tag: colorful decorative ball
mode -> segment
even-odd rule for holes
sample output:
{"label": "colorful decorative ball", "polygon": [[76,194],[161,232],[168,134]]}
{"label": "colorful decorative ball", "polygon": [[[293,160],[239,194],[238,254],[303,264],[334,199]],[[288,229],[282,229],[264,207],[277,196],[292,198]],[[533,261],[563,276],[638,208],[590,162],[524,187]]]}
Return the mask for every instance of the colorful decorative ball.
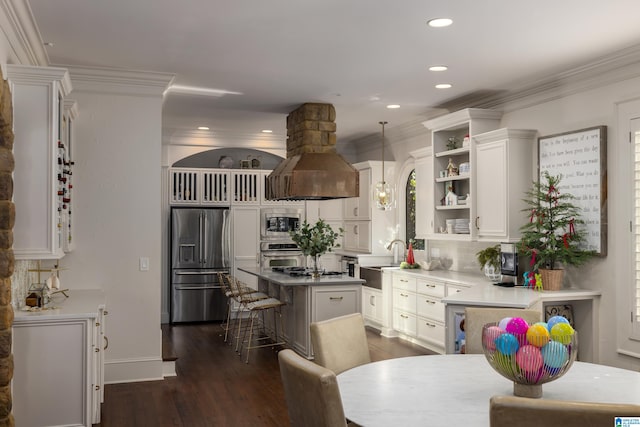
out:
{"label": "colorful decorative ball", "polygon": [[506,331],[506,329],[507,325],[512,318],[513,317],[505,317],[499,321],[498,326],[501,330]]}
{"label": "colorful decorative ball", "polygon": [[[559,368],[568,360],[569,356],[566,346],[561,343],[557,341],[549,341],[541,350],[542,355],[545,367],[553,369],[555,368]],[[553,370],[547,369],[551,374]]]}
{"label": "colorful decorative ball", "polygon": [[526,333],[527,342],[532,345],[540,348],[544,346],[549,342],[550,338],[549,332],[546,327],[547,326],[540,323],[535,324],[530,326]]}
{"label": "colorful decorative ball", "polygon": [[567,319],[566,318],[562,316],[557,315],[552,317],[547,320],[547,327],[550,332],[552,328],[552,327],[558,323],[569,323]]}
{"label": "colorful decorative ball", "polygon": [[517,338],[513,334],[507,333],[502,333],[495,341],[496,349],[501,353],[505,355],[515,355],[520,345]]}
{"label": "colorful decorative ball", "polygon": [[545,330],[546,328],[548,332],[549,331],[548,324],[547,322],[544,322],[540,321],[542,322],[537,322],[533,325],[540,325],[544,326]]}
{"label": "colorful decorative ball", "polygon": [[529,327],[528,323],[522,318],[518,317],[514,317],[507,323],[505,331],[511,333],[515,335],[522,334],[526,334]]}
{"label": "colorful decorative ball", "polygon": [[485,348],[490,351],[495,351],[496,347],[495,340],[505,332],[497,326],[491,326],[486,329],[485,334],[483,338]]}
{"label": "colorful decorative ball", "polygon": [[574,334],[574,330],[572,326],[568,323],[556,323],[550,330],[551,339],[559,342],[566,345],[570,343],[572,338]]}
{"label": "colorful decorative ball", "polygon": [[540,350],[538,347],[531,345],[524,345],[517,350],[516,357],[516,362],[521,369],[525,372],[531,374],[539,372],[543,365],[543,358]]}

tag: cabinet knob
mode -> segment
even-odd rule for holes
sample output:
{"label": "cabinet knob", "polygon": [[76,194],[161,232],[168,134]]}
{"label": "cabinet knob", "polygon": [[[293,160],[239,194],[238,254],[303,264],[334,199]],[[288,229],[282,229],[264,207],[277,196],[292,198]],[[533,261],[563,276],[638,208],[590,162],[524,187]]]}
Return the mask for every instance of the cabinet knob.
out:
{"label": "cabinet knob", "polygon": [[106,310],[104,310],[103,313],[104,315],[108,315],[110,313]]}
{"label": "cabinet knob", "polygon": [[98,385],[96,385],[95,388],[96,391],[99,391],[100,390],[100,386]]}
{"label": "cabinet knob", "polygon": [[98,353],[99,351],[100,353],[100,350],[97,346],[95,349],[94,347],[94,352]]}

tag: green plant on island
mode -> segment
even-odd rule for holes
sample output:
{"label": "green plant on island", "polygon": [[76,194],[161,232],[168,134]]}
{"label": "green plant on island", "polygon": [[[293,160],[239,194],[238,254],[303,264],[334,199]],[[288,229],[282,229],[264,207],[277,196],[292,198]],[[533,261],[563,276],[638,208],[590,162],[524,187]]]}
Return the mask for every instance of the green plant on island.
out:
{"label": "green plant on island", "polygon": [[317,271],[317,258],[321,255],[327,252],[331,252],[335,248],[340,247],[338,240],[342,235],[344,230],[340,227],[337,232],[333,230],[329,224],[320,219],[314,225],[310,225],[305,219],[302,226],[295,230],[289,232],[292,239],[297,245],[305,256],[312,256],[314,260],[314,271]]}
{"label": "green plant on island", "polygon": [[533,182],[533,187],[527,191],[525,201],[528,207],[522,211],[527,212],[529,219],[520,229],[522,235],[518,245],[518,251],[531,257],[532,269],[561,269],[560,265],[582,265],[596,252],[582,249],[586,244],[586,231],[583,226],[584,222],[580,217],[581,212],[580,208],[573,204],[574,196],[567,192],[560,192],[560,183],[563,175],[553,176],[544,171],[539,182]]}

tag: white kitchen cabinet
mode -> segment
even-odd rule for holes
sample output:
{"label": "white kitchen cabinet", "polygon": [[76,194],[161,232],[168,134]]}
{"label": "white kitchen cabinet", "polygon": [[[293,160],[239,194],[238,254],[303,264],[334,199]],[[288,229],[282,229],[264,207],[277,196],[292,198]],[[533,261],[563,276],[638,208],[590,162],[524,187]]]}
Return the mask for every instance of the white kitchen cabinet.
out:
{"label": "white kitchen cabinet", "polygon": [[344,250],[362,253],[371,253],[372,221],[364,220],[362,221],[344,221],[344,234],[343,236]]}
{"label": "white kitchen cabinet", "polygon": [[344,220],[371,220],[371,199],[372,169],[370,164],[362,164],[352,165],[358,169],[359,169],[359,187],[360,193],[359,197],[348,198],[344,199]]}
{"label": "white kitchen cabinet", "polygon": [[233,275],[241,280],[257,289],[257,281],[256,277],[239,271],[238,268],[243,267],[259,267],[260,259],[259,251],[260,237],[260,208],[247,206],[245,207],[234,207],[231,212],[232,220],[232,228],[231,239],[232,243]]}
{"label": "white kitchen cabinet", "polygon": [[[361,253],[369,253],[373,255],[390,255],[385,246],[397,236],[397,225],[395,219],[395,210],[380,210],[375,208],[372,203],[371,190],[373,183],[381,179],[382,169],[382,161],[367,161],[352,165],[360,171],[360,197],[344,199],[344,250]],[[394,182],[394,162],[385,162],[385,181]]]}
{"label": "white kitchen cabinet", "polygon": [[475,185],[476,203],[476,215],[474,223],[478,240],[493,241],[507,241],[514,242],[520,239],[519,228],[527,221],[527,217],[523,210],[527,207],[523,200],[526,191],[530,188],[532,179],[532,157],[536,131],[531,130],[500,129],[474,136],[476,175]]}
{"label": "white kitchen cabinet", "polygon": [[363,316],[367,324],[372,324],[375,326],[379,326],[383,324],[384,309],[383,302],[383,294],[381,290],[376,289],[363,286],[362,288],[363,302],[362,309]]}
{"label": "white kitchen cabinet", "polygon": [[230,172],[226,170],[186,168],[171,168],[169,171],[169,203],[173,206],[230,206],[231,179]]}
{"label": "white kitchen cabinet", "polygon": [[99,291],[71,290],[69,299],[55,303],[58,309],[38,312],[16,311],[13,327],[14,374],[12,387],[13,399],[13,413],[17,424],[32,427],[58,425],[89,426],[100,421],[100,404],[103,400],[103,371],[105,343],[104,334],[104,295]]}
{"label": "white kitchen cabinet", "polygon": [[[476,239],[475,227],[470,227],[470,233],[446,233],[446,220],[459,220],[469,225],[475,217],[475,202],[478,196],[473,191],[476,187],[474,183],[475,168],[473,152],[475,148],[473,136],[495,129],[499,124],[501,113],[496,111],[480,109],[466,109],[423,122],[424,127],[431,129],[433,154],[432,159],[432,177],[430,181],[433,186],[432,203],[434,208],[433,213],[433,233],[426,236],[430,239],[469,241]],[[459,169],[461,164],[466,163],[469,167],[469,171],[453,175],[448,175],[447,167],[450,163]],[[471,196],[471,200],[467,200],[464,204],[458,202],[457,197],[450,201],[446,196],[450,190],[457,196]],[[449,140],[454,140],[458,143],[455,148],[448,146]]]}
{"label": "white kitchen cabinet", "polygon": [[67,234],[63,232],[63,221],[64,201],[69,197],[65,192],[66,185],[63,181],[68,165],[63,164],[69,161],[64,144],[61,125],[64,107],[64,98],[71,90],[71,83],[67,69],[62,68],[7,65],[6,72],[13,98],[13,128],[15,136],[14,149],[15,168],[14,175],[14,202],[16,206],[16,217],[13,232],[14,239],[13,250],[16,259],[60,259],[64,254],[63,240]]}
{"label": "white kitchen cabinet", "polygon": [[434,233],[434,226],[433,213],[434,209],[433,192],[433,170],[432,147],[427,147],[422,149],[414,151],[410,153],[415,160],[416,196],[415,226],[416,238],[423,239]]}
{"label": "white kitchen cabinet", "polygon": [[423,277],[420,273],[410,273],[402,271],[394,270],[392,274],[393,298],[393,329],[400,333],[401,337],[440,353],[444,353],[445,341],[445,307],[441,300],[445,296],[446,287],[444,282]]}

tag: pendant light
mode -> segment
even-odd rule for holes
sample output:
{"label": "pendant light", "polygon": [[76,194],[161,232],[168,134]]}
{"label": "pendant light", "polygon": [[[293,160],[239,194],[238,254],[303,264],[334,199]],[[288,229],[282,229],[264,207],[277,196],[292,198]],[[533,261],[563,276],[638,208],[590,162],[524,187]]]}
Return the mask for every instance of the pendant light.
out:
{"label": "pendant light", "polygon": [[389,210],[395,207],[395,190],[393,186],[385,181],[384,155],[385,145],[385,136],[384,132],[385,126],[388,122],[384,121],[378,122],[382,127],[382,180],[376,183],[373,189],[373,200],[375,204],[375,207],[381,210]]}

